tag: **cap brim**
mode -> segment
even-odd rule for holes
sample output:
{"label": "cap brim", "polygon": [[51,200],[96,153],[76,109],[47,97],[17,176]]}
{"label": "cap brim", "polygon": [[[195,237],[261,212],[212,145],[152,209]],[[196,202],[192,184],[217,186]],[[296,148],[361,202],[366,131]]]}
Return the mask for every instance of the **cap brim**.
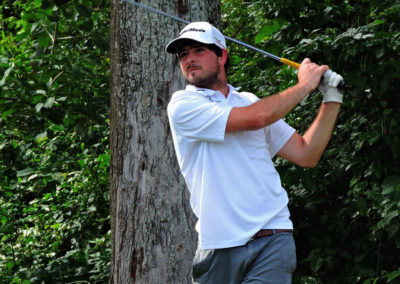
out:
{"label": "cap brim", "polygon": [[205,44],[215,44],[213,43],[208,42],[204,41],[201,41],[197,39],[196,40],[190,37],[188,37],[182,36],[171,41],[166,47],[165,51],[172,54],[176,54],[178,51],[178,47],[181,45],[182,41],[186,41],[190,40],[195,42],[199,42]]}

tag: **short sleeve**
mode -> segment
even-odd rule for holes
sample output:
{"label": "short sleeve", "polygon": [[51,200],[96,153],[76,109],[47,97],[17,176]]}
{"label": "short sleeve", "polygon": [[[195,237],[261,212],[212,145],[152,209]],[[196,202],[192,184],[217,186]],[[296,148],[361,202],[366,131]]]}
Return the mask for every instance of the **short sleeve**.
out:
{"label": "short sleeve", "polygon": [[177,134],[193,140],[206,141],[221,142],[224,140],[227,121],[232,107],[223,101],[214,102],[209,100],[206,96],[193,92],[187,92],[183,91],[174,94],[168,106],[168,116],[171,124]]}
{"label": "short sleeve", "polygon": [[295,132],[296,130],[281,119],[274,123],[264,128],[266,139],[268,146],[271,158],[275,156],[277,152],[281,149],[292,136]]}

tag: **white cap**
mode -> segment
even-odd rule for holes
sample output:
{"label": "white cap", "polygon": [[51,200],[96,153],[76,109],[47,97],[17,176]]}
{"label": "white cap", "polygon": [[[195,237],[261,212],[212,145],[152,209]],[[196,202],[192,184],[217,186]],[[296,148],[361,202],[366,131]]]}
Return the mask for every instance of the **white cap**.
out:
{"label": "white cap", "polygon": [[177,53],[177,49],[180,41],[186,39],[190,39],[201,43],[208,44],[214,44],[222,49],[226,49],[226,43],[225,38],[221,32],[216,28],[207,22],[194,22],[187,25],[180,33],[179,37],[173,40],[167,45],[166,50],[169,53],[173,53],[173,54]]}

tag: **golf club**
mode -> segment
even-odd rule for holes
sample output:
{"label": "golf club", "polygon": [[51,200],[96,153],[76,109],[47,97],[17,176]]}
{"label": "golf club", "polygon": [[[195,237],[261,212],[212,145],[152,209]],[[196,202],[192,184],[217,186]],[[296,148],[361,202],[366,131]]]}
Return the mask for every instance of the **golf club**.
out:
{"label": "golf club", "polygon": [[[299,70],[300,64],[290,60],[283,57],[280,57],[260,49],[236,39],[226,36],[224,36],[226,39],[249,49],[260,53],[270,58],[292,67]],[[183,23],[187,24],[191,23],[190,22],[175,16],[156,9],[147,6],[137,2],[130,0],[124,0],[128,3],[147,10],[170,18]],[[339,89],[343,89],[345,85],[343,79],[339,84],[337,88]]]}

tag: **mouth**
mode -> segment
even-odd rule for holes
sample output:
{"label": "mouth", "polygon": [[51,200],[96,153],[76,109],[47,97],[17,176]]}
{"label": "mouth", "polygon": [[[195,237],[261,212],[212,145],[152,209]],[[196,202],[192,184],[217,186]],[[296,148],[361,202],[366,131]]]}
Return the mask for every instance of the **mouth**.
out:
{"label": "mouth", "polygon": [[200,67],[198,66],[191,66],[193,65],[187,67],[187,72],[191,72],[195,71],[200,70]]}

